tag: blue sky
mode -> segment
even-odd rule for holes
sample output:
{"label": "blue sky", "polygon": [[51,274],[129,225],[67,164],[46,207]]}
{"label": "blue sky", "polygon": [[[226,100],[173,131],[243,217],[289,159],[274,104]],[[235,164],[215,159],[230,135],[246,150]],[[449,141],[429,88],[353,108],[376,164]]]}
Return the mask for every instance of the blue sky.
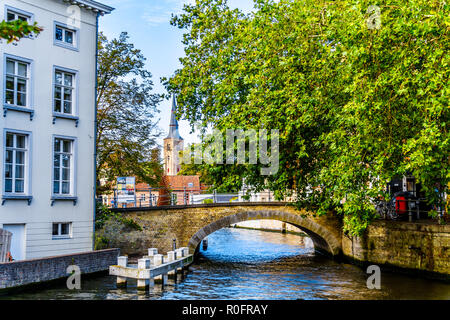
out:
{"label": "blue sky", "polygon": [[[152,74],[156,92],[164,94],[165,90],[160,81],[160,77],[169,77],[180,67],[179,58],[184,56],[184,48],[181,42],[184,31],[170,25],[169,21],[172,13],[176,14],[182,12],[183,4],[194,2],[191,0],[98,0],[115,8],[112,14],[101,17],[100,22],[100,29],[110,39],[118,36],[123,31],[127,31],[130,36],[130,40],[136,48],[141,49],[147,60],[147,68]],[[164,100],[159,107],[160,111],[159,115],[160,119],[159,126],[167,134],[170,119],[171,101]],[[198,141],[195,134],[190,134],[190,128],[187,121],[180,120],[180,134],[185,140],[185,144]],[[239,8],[246,12],[250,11],[253,7],[253,0],[229,0],[230,7]],[[164,136],[158,141],[162,146]]]}

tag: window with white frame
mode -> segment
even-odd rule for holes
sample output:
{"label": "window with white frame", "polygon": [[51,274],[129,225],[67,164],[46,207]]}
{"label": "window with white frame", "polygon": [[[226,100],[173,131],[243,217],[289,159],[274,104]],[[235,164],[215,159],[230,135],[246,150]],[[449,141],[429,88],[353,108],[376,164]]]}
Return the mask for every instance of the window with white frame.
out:
{"label": "window with white frame", "polygon": [[30,67],[30,63],[19,60],[17,60],[10,58],[6,58],[5,91],[5,104],[22,107],[29,107]]}
{"label": "window with white frame", "polygon": [[25,194],[26,192],[28,171],[28,154],[29,136],[26,134],[22,134],[10,132],[6,132],[4,175],[4,179],[5,183],[4,188],[4,192],[8,194]]}
{"label": "window with white frame", "polygon": [[31,21],[31,17],[30,15],[19,12],[12,9],[7,9],[6,17],[8,22],[18,20],[25,21],[30,23]]}
{"label": "window with white frame", "polygon": [[54,112],[72,115],[74,114],[74,109],[75,75],[76,74],[56,69],[55,68],[54,83]]}
{"label": "window with white frame", "polygon": [[55,24],[55,39],[56,43],[65,44],[63,45],[76,47],[76,30],[68,28],[64,26],[59,24]]}
{"label": "window with white frame", "polygon": [[74,140],[62,138],[54,138],[54,155],[53,170],[54,168],[53,177],[53,194],[56,195],[66,196],[73,195],[74,185],[74,170],[73,172],[74,163],[73,159]]}
{"label": "window with white frame", "polygon": [[71,238],[72,234],[72,223],[69,223],[65,222],[67,223],[53,223],[52,228],[52,238],[54,239],[58,239]]}

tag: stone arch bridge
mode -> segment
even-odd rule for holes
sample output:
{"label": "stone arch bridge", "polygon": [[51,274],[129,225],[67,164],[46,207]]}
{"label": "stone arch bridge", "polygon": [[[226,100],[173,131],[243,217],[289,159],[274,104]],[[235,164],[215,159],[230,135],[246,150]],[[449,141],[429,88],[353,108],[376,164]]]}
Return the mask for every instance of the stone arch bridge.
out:
{"label": "stone arch bridge", "polygon": [[329,214],[320,217],[311,212],[297,209],[285,203],[277,203],[240,203],[210,204],[162,207],[113,209],[113,211],[122,213],[131,218],[146,229],[158,224],[160,230],[157,236],[159,240],[157,247],[163,252],[171,250],[173,238],[177,239],[177,247],[188,247],[193,254],[204,238],[216,231],[236,223],[251,220],[270,219],[277,220],[291,224],[299,228],[309,235],[313,242],[315,249],[333,256],[339,256],[342,251],[342,241],[341,222],[335,215]]}

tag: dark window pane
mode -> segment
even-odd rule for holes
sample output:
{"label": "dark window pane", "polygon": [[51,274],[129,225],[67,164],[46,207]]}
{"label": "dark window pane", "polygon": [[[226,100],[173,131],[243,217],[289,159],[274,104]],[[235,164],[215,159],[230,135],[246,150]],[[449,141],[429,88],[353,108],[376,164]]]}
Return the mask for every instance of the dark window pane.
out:
{"label": "dark window pane", "polygon": [[25,162],[25,153],[22,151],[16,151],[16,164],[24,164]]}
{"label": "dark window pane", "polygon": [[26,93],[27,89],[27,81],[22,79],[18,79],[17,82],[17,91],[24,93]]}
{"label": "dark window pane", "polygon": [[14,90],[14,78],[12,77],[7,76],[6,79],[6,89],[9,90]]}
{"label": "dark window pane", "polygon": [[58,234],[58,224],[54,223],[53,226],[52,230],[52,234],[53,236],[57,236]]}
{"label": "dark window pane", "polygon": [[60,186],[58,181],[54,181],[53,193],[55,194],[59,194],[60,193],[59,190],[59,186]]}
{"label": "dark window pane", "polygon": [[65,194],[69,194],[70,192],[70,183],[68,182],[63,182],[62,185],[62,192],[60,193]]}
{"label": "dark window pane", "polygon": [[11,60],[7,60],[7,73],[9,74],[13,74],[14,76],[15,72],[15,62]]}
{"label": "dark window pane", "polygon": [[63,223],[65,224],[61,224],[61,235],[69,235],[69,224],[67,223]]}
{"label": "dark window pane", "polygon": [[6,164],[5,167],[5,178],[12,178],[12,164]]}
{"label": "dark window pane", "polygon": [[12,192],[12,179],[5,179],[5,192],[10,192],[8,193]]}
{"label": "dark window pane", "polygon": [[67,86],[71,87],[72,85],[72,81],[73,83],[72,79],[74,77],[70,74],[67,74],[66,72],[64,79],[64,85]]}
{"label": "dark window pane", "polygon": [[24,181],[22,180],[15,180],[15,192],[19,193],[23,193],[24,191]]}
{"label": "dark window pane", "polygon": [[23,150],[26,146],[25,142],[26,140],[26,136],[22,135],[17,135],[17,139],[16,146],[18,148],[22,148]]}
{"label": "dark window pane", "polygon": [[18,74],[23,77],[27,77],[27,66],[29,65],[22,63],[18,63]]}
{"label": "dark window pane", "polygon": [[18,93],[17,96],[17,105],[20,106],[26,106],[26,94],[22,93]]}
{"label": "dark window pane", "polygon": [[56,41],[57,40],[62,41],[63,39],[63,31],[60,27],[56,27],[55,34]]}
{"label": "dark window pane", "polygon": [[55,155],[54,158],[54,166],[55,168],[59,168],[60,166],[60,157],[59,155]]}
{"label": "dark window pane", "polygon": [[61,99],[61,87],[57,86],[55,86],[55,98],[57,99]]}
{"label": "dark window pane", "polygon": [[62,166],[66,168],[69,168],[70,166],[70,158],[69,156],[64,154],[63,156],[62,154]]}
{"label": "dark window pane", "polygon": [[7,15],[7,21],[11,21],[15,20],[15,14],[11,12],[8,12]]}
{"label": "dark window pane", "polygon": [[14,104],[14,92],[12,91],[7,90],[5,96],[5,103],[10,104]]}
{"label": "dark window pane", "polygon": [[71,106],[72,106],[71,102],[64,101],[64,113],[69,114],[73,113],[72,112],[72,110]]}
{"label": "dark window pane", "polygon": [[68,101],[72,101],[72,89],[65,88],[64,91],[64,100]]}
{"label": "dark window pane", "polygon": [[14,135],[10,133],[7,133],[6,140],[6,145],[7,147],[11,147],[15,146],[13,145],[14,141],[13,143],[14,139]]}
{"label": "dark window pane", "polygon": [[65,42],[72,44],[73,44],[73,32],[66,30],[65,33]]}
{"label": "dark window pane", "polygon": [[68,181],[70,177],[70,170],[68,169],[62,169],[62,180]]}
{"label": "dark window pane", "polygon": [[6,157],[5,162],[8,164],[12,163],[13,155],[13,151],[9,150],[7,150],[6,153]]}
{"label": "dark window pane", "polygon": [[15,174],[15,178],[22,179],[24,178],[24,166],[22,165],[16,165]]}
{"label": "dark window pane", "polygon": [[54,102],[54,111],[57,112],[61,112],[61,100],[55,99]]}
{"label": "dark window pane", "polygon": [[71,147],[70,149],[71,143],[71,141],[69,141],[65,140],[63,143],[63,152],[67,152],[68,154],[71,150],[70,151]]}
{"label": "dark window pane", "polygon": [[54,171],[54,180],[60,180],[60,172],[59,168],[55,168]]}
{"label": "dark window pane", "polygon": [[55,152],[59,152],[60,150],[60,144],[61,140],[59,139],[55,139],[54,146],[54,150]]}

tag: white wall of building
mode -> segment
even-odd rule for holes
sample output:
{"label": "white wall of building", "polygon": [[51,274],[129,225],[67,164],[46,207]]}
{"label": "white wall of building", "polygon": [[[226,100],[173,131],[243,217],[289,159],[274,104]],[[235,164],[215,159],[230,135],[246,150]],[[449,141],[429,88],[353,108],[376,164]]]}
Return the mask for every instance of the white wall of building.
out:
{"label": "white wall of building", "polygon": [[[0,162],[1,172],[0,195],[5,195],[4,171],[5,167],[5,129],[22,130],[30,132],[31,144],[29,152],[30,184],[30,194],[33,198],[30,206],[25,200],[8,200],[0,206],[0,226],[24,225],[24,259],[82,252],[92,250],[93,236],[94,196],[94,153],[95,85],[96,41],[96,13],[81,8],[81,20],[76,37],[79,41],[77,51],[54,45],[54,22],[69,24],[71,12],[67,10],[70,4],[57,0],[1,0],[0,17],[4,19],[7,6],[30,12],[44,30],[36,39],[21,39],[16,45],[8,44],[4,41],[0,44],[0,75],[1,83],[0,100],[4,108],[5,94],[5,53],[32,60],[31,80],[34,115],[32,122],[28,113],[13,111],[7,111],[6,117],[0,115]],[[52,190],[53,154],[53,135],[72,137],[76,140],[74,154],[74,186],[73,196],[77,198],[76,204],[72,201],[56,201],[51,205]],[[53,82],[55,66],[77,71],[75,95],[76,115],[80,118],[77,128],[73,119],[58,119],[53,125]],[[58,222],[72,222],[72,233],[69,239],[54,239],[52,235],[52,225]]]}

